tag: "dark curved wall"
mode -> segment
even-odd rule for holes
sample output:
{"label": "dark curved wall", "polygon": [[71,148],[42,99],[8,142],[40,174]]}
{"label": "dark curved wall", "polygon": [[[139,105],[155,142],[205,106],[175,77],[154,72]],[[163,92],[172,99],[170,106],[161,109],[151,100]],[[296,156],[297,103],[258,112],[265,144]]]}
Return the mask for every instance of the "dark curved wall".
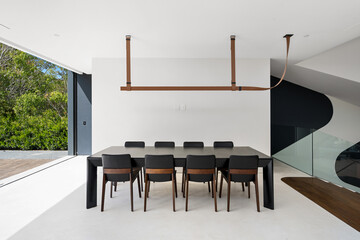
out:
{"label": "dark curved wall", "polygon": [[[318,129],[324,126],[331,120],[333,113],[333,108],[330,100],[325,95],[289,82],[284,80],[279,86],[271,90],[271,154],[274,154],[278,152]],[[272,76],[271,80],[272,86],[280,80]]]}

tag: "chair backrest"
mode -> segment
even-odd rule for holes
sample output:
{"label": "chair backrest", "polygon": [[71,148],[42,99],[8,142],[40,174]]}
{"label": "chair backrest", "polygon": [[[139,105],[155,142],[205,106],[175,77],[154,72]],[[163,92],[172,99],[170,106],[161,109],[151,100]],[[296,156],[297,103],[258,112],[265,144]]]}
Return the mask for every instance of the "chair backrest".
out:
{"label": "chair backrest", "polygon": [[[186,172],[189,173],[189,179],[190,181],[201,182],[205,182],[212,181],[213,179],[213,174],[215,174],[216,159],[214,155],[188,155],[186,161]],[[194,172],[198,171],[202,171],[200,170],[203,169],[206,171],[205,169],[213,169],[213,170],[212,174],[204,174],[198,173],[194,174]]]}
{"label": "chair backrest", "polygon": [[234,146],[233,142],[231,141],[215,141],[213,145],[214,148],[233,148]]}
{"label": "chair backrest", "polygon": [[104,154],[103,153],[102,158],[103,169],[115,169],[130,168],[132,167],[131,162],[131,158],[130,154],[122,154],[116,155]]}
{"label": "chair backrest", "polygon": [[204,147],[204,143],[199,141],[197,143],[196,141],[192,142],[187,141],[183,143],[183,147],[186,148],[202,148]]}
{"label": "chair backrest", "polygon": [[150,169],[169,169],[171,168],[173,173],[175,171],[174,166],[175,166],[174,161],[173,155],[145,155],[145,173],[148,178],[149,181],[159,182],[170,181],[172,180],[172,174],[148,174],[150,171]]}
{"label": "chair backrest", "polygon": [[158,148],[174,148],[175,146],[175,142],[171,141],[156,141],[155,143],[155,147]]}
{"label": "chair backrest", "polygon": [[215,168],[216,164],[216,159],[214,155],[188,155],[187,157],[186,164],[186,168],[189,169],[210,169]]}
{"label": "chair backrest", "polygon": [[231,181],[238,182],[246,182],[255,181],[255,177],[257,173],[258,169],[258,156],[239,156],[231,155],[229,161],[229,170],[228,170],[230,174]]}
{"label": "chair backrest", "polygon": [[173,155],[145,155],[145,168],[154,169],[165,169],[174,168],[174,159]]}
{"label": "chair backrest", "polygon": [[[122,181],[129,181],[130,179],[129,173],[132,173],[131,156],[128,154],[115,155],[103,154],[102,157],[104,176],[107,181],[119,182]],[[124,172],[120,172],[122,168]],[[113,170],[111,172],[111,169],[115,169]]]}
{"label": "chair backrest", "polygon": [[125,143],[125,147],[131,147],[144,148],[145,146],[145,142],[141,141],[126,141]]}
{"label": "chair backrest", "polygon": [[257,155],[245,156],[231,155],[229,161],[229,169],[257,169],[258,167],[258,163],[259,159]]}

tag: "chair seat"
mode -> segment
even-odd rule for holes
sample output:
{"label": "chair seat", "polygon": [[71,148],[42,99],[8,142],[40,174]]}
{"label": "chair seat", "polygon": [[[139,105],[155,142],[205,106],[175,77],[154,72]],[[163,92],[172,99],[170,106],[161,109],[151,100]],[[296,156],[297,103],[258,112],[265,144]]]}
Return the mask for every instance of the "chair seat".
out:
{"label": "chair seat", "polygon": [[[244,175],[232,174],[231,179],[231,181],[236,182],[248,182],[255,181],[255,175]],[[221,170],[220,170],[223,175],[227,181],[228,177],[228,170],[223,169]]]}

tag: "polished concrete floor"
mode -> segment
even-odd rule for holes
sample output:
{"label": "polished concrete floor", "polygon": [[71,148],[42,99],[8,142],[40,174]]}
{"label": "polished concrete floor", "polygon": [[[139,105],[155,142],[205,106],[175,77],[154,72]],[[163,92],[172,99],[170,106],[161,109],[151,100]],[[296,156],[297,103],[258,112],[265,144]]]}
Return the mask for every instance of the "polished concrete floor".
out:
{"label": "polished concrete floor", "polygon": [[[190,183],[189,194],[189,212],[184,211],[185,201],[180,194],[176,201],[176,213],[172,212],[171,183],[152,183],[147,213],[143,213],[143,198],[138,199],[136,183],[134,187],[134,201],[135,211],[131,213],[130,208],[129,183],[119,184],[118,190],[112,199],[109,198],[109,190],[106,194],[105,211],[101,213],[99,207],[89,209],[85,208],[86,157],[79,156],[0,188],[0,239],[113,239],[117,238],[130,239],[248,239],[360,239],[360,234],[355,230],[320,207],[281,181],[281,177],[290,176],[307,176],[306,175],[280,162],[275,162],[275,210],[271,210],[261,207],[261,213],[256,212],[255,195],[253,184],[251,190],[251,198],[247,199],[247,193],[241,191],[241,185],[232,185],[231,212],[226,212],[226,198],[218,199],[218,213],[214,212],[213,200],[207,190],[207,185],[200,183]],[[262,207],[262,180],[260,180],[260,202]],[[99,177],[98,188],[98,202],[100,199],[100,190],[101,182]],[[178,189],[180,190],[180,174],[178,174]],[[226,196],[226,187],[222,193]],[[97,174],[101,175],[101,168]]]}

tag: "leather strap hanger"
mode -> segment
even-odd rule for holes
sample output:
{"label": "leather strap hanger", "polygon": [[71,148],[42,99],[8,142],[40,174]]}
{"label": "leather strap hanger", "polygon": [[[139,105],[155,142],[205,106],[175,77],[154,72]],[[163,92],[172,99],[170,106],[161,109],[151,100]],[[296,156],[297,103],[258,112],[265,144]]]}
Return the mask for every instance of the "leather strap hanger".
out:
{"label": "leather strap hanger", "polygon": [[269,87],[243,86],[236,86],[236,78],[235,71],[236,73],[235,56],[235,35],[230,35],[231,43],[231,86],[131,86],[131,67],[130,44],[131,36],[126,34],[126,60],[127,78],[126,87],[120,87],[120,91],[260,91],[269,90],[274,88],[278,86],[283,80],[285,76],[287,68],[288,60],[288,56],[290,44],[290,39],[294,34],[287,34],[283,37],[286,38],[286,55],[285,66],[284,71],[281,78],[275,86]]}

